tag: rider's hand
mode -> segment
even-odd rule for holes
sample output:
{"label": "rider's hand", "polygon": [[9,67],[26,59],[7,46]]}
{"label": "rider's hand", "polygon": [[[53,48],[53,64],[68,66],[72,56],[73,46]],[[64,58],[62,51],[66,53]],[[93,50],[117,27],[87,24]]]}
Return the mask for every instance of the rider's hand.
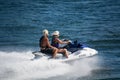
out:
{"label": "rider's hand", "polygon": [[68,42],[68,44],[72,42],[70,40],[66,41]]}

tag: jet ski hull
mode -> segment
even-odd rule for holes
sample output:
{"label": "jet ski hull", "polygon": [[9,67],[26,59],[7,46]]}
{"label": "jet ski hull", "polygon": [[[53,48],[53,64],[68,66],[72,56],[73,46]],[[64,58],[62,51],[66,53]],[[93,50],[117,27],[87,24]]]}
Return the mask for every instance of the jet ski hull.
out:
{"label": "jet ski hull", "polygon": [[42,53],[39,51],[37,51],[33,52],[34,57],[35,58],[31,60],[41,59],[39,58],[45,58],[49,60],[52,60],[63,61],[63,62],[76,60],[87,57],[93,56],[97,54],[98,52],[94,49],[87,47],[82,48],[84,49],[79,49],[78,51],[71,53],[69,51],[69,58],[62,57],[64,56],[61,54],[57,54],[56,58],[54,59],[52,59],[50,55],[45,55],[47,54]]}

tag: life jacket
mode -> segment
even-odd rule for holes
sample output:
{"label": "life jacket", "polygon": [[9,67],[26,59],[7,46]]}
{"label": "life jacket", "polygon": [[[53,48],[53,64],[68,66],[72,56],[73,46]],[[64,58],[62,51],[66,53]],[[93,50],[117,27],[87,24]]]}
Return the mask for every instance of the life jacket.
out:
{"label": "life jacket", "polygon": [[52,37],[52,41],[51,45],[57,48],[59,48],[59,43],[54,40],[58,37],[54,36]]}

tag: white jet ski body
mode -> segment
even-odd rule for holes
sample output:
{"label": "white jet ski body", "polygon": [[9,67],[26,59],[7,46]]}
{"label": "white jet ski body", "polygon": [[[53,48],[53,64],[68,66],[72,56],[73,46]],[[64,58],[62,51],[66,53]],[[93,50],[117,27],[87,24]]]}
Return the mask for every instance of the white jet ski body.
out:
{"label": "white jet ski body", "polygon": [[45,54],[40,52],[40,51],[33,52],[34,56],[34,59],[32,60],[43,58],[47,58],[45,59],[52,60],[63,61],[63,62],[76,60],[87,57],[93,56],[97,54],[98,52],[94,49],[88,47],[84,47],[84,48],[78,50],[72,53],[73,52],[69,52],[68,51],[69,55],[68,57],[70,58],[67,58],[61,54],[59,52],[57,55],[55,59],[50,58],[53,56],[47,55]]}

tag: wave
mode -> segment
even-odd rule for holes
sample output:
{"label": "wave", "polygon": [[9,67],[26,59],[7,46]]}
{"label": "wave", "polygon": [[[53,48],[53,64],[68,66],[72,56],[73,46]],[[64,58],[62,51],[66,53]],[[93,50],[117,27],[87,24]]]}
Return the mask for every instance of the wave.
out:
{"label": "wave", "polygon": [[[26,80],[41,79],[46,79],[53,78],[53,77],[57,78],[61,76],[62,76],[67,79],[69,78],[73,78],[85,76],[90,74],[93,69],[93,64],[97,63],[95,62],[98,60],[95,58],[89,59],[91,58],[81,59],[81,60],[70,63],[66,63],[60,62],[53,60],[42,59],[38,59],[33,61],[31,59],[35,56],[33,56],[31,51],[21,52],[4,52],[0,51],[0,64],[3,64],[1,65],[0,66],[0,79],[5,80],[10,80],[8,79],[17,80],[24,80],[28,79]],[[94,64],[94,68],[95,68],[95,66]]]}

